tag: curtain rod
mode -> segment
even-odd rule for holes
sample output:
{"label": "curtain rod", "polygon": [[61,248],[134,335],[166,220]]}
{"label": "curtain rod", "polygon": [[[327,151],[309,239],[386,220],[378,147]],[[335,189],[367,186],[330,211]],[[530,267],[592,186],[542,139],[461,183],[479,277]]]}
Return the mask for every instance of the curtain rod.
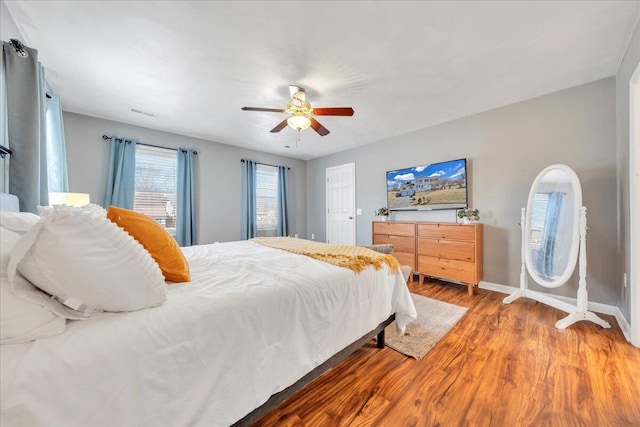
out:
{"label": "curtain rod", "polygon": [[[145,143],[137,142],[137,144],[148,146],[156,148],[166,149],[176,151],[179,150],[175,148],[165,147],[162,146]],[[102,138],[104,140],[109,140],[112,138],[106,135],[103,135]],[[196,155],[199,153],[198,152],[194,150],[192,154]],[[187,150],[182,150],[183,152]]]}
{"label": "curtain rod", "polygon": [[[280,167],[280,166],[268,164],[263,163],[259,162],[255,162],[258,164],[274,167]],[[245,163],[245,159],[241,159],[241,162]],[[292,168],[288,167],[287,166],[287,170],[289,170]]]}
{"label": "curtain rod", "polygon": [[10,39],[9,45],[10,44],[15,50],[16,54],[21,57],[24,58],[28,57],[29,55],[25,48],[24,44],[19,40],[17,39]]}
{"label": "curtain rod", "polygon": [[12,152],[9,148],[2,145],[0,145],[0,157],[4,159],[6,155],[11,155],[12,153]]}

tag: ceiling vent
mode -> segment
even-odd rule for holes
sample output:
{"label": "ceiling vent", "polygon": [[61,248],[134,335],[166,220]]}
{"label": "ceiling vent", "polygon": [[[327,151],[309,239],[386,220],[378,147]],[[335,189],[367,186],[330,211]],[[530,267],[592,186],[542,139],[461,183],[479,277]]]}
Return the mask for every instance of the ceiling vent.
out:
{"label": "ceiling vent", "polygon": [[155,117],[155,114],[151,113],[136,109],[132,108],[131,111],[135,113],[151,117]]}

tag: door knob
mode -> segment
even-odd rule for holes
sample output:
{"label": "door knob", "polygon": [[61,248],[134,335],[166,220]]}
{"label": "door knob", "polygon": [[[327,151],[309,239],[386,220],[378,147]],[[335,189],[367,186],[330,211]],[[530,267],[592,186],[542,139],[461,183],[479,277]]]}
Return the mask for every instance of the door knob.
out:
{"label": "door knob", "polygon": [[351,216],[349,216],[349,219],[351,220],[354,218]]}

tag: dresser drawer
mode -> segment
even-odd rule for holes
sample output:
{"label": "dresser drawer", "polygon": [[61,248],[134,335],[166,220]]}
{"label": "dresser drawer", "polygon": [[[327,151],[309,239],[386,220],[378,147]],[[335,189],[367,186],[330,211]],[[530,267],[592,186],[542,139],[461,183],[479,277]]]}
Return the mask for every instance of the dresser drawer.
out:
{"label": "dresser drawer", "polygon": [[396,258],[401,265],[406,265],[411,267],[412,271],[416,271],[415,260],[415,254],[413,253],[409,253],[397,252],[394,250],[393,256]]}
{"label": "dresser drawer", "polygon": [[376,234],[398,235],[405,236],[415,236],[415,224],[411,223],[405,223],[383,222],[373,222],[373,233]]}
{"label": "dresser drawer", "polygon": [[419,237],[424,237],[436,239],[470,240],[471,241],[475,240],[475,225],[447,224],[418,224],[417,228]]}
{"label": "dresser drawer", "polygon": [[477,281],[475,271],[475,264],[473,263],[456,260],[451,260],[425,256],[418,256],[418,272],[424,275],[444,278],[477,285]]}
{"label": "dresser drawer", "polygon": [[393,244],[394,248],[394,253],[396,252],[415,253],[415,237],[405,236],[390,235],[380,234],[373,234],[373,244]]}
{"label": "dresser drawer", "polygon": [[437,258],[458,260],[470,262],[475,262],[475,243],[471,241],[449,240],[435,239],[417,238],[417,251],[418,255],[424,255]]}

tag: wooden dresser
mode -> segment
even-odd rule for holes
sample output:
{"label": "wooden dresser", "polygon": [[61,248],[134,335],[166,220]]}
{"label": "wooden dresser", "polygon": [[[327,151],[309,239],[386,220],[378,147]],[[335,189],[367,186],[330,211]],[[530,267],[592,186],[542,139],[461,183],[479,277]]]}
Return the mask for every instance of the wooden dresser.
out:
{"label": "wooden dresser", "polygon": [[373,222],[373,243],[389,243],[394,244],[394,254],[401,264],[411,266],[413,271],[418,274],[421,284],[424,277],[428,276],[461,282],[467,285],[469,294],[473,296],[473,288],[478,286],[483,274],[482,250],[483,244],[483,229],[482,224],[469,224],[418,222]]}
{"label": "wooden dresser", "polygon": [[394,244],[393,256],[399,261],[401,265],[406,265],[411,267],[412,271],[416,271],[416,224],[412,222],[373,222],[372,227],[372,244]]}
{"label": "wooden dresser", "polygon": [[417,271],[421,283],[423,276],[430,276],[457,281],[467,284],[469,294],[473,296],[473,287],[477,287],[479,282],[482,278],[482,224],[417,223]]}

